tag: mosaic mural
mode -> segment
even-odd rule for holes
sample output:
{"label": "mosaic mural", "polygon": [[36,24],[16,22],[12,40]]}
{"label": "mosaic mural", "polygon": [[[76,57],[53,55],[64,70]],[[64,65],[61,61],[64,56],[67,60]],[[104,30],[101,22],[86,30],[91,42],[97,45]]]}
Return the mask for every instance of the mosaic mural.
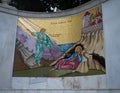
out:
{"label": "mosaic mural", "polygon": [[57,18],[46,19],[28,18],[19,17],[18,19],[18,23],[16,37],[16,46],[15,50],[14,61],[13,76],[16,77],[64,77],[79,76],[94,75],[98,75],[105,74],[105,62],[104,45],[103,28],[102,13],[101,6],[97,6],[99,7],[92,8],[91,10],[88,10],[79,14],[74,15],[65,17]]}

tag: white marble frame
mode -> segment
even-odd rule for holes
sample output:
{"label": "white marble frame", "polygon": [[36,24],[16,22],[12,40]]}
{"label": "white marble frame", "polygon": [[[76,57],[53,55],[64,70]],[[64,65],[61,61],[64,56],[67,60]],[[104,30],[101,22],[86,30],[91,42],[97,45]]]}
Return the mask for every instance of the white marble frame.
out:
{"label": "white marble frame", "polygon": [[[9,53],[6,53],[0,52],[0,88],[5,89],[3,88],[20,89],[66,89],[78,90],[82,89],[89,90],[99,89],[103,90],[110,89],[120,89],[120,85],[119,76],[120,78],[119,64],[120,56],[119,58],[120,52],[119,53],[120,45],[119,38],[120,34],[119,29],[120,29],[119,25],[120,25],[119,19],[120,13],[118,12],[120,8],[120,1],[118,0],[110,0],[102,4],[103,15],[103,19],[104,25],[103,23],[104,33],[104,37],[105,41],[104,43],[105,47],[106,63],[106,69],[107,73],[104,75],[84,76],[78,77],[74,77],[54,78],[31,78],[23,77],[25,78],[16,77],[12,77],[13,58],[15,43],[15,39],[17,20],[18,16],[30,17],[41,18],[46,18],[59,17],[71,15],[82,12],[83,11],[87,9],[85,7],[81,8],[79,7],[75,9],[73,9],[73,12],[66,11],[62,13],[59,15],[61,13],[56,13],[58,14],[56,17],[56,14],[41,14],[35,13],[37,14],[31,13],[28,15],[29,13],[21,11],[16,11],[15,9],[11,9],[9,12],[9,8],[0,7],[0,17],[2,17],[2,19],[0,19],[1,22],[4,21],[3,23],[0,23],[0,33],[3,33],[1,34],[0,35],[0,42],[1,46],[0,47],[0,51],[5,51],[5,48],[8,49]],[[94,3],[91,3],[91,5],[89,8],[100,4],[100,0],[99,3],[95,3],[99,1],[95,1]],[[7,35],[9,39],[10,40],[6,40],[5,36]],[[113,43],[111,40],[111,36],[113,41],[114,39],[114,46]],[[110,9],[112,9],[112,12],[110,12]],[[12,25],[11,22],[15,24]],[[8,67],[7,69],[3,67]],[[3,26],[6,24],[6,27]],[[64,13],[67,12],[67,14]],[[117,24],[112,24],[115,23]],[[113,32],[114,30],[114,34]]]}

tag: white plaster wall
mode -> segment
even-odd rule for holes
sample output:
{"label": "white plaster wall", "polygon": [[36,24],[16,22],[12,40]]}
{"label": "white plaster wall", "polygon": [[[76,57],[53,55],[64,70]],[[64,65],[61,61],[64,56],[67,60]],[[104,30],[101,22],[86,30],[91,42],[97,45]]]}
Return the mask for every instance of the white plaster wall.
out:
{"label": "white plaster wall", "polygon": [[13,59],[14,52],[15,42],[16,30],[17,16],[9,15],[10,14],[5,14],[0,12],[0,88],[9,88],[11,87],[12,79],[12,75]]}
{"label": "white plaster wall", "polygon": [[107,68],[106,66],[107,74],[107,84],[108,88],[113,89],[120,89],[120,11],[119,13],[120,9],[120,0],[109,0],[109,1],[103,4],[103,17],[104,29],[105,45],[106,60]]}
{"label": "white plaster wall", "polygon": [[120,93],[120,90],[0,90],[0,93]]}
{"label": "white plaster wall", "polygon": [[[120,11],[119,13],[120,5],[120,0],[108,0],[108,1],[102,4],[103,15],[104,23],[104,33],[105,45],[106,65],[107,65],[106,69],[107,73],[105,75],[91,76],[74,77],[73,79],[72,77],[66,78],[18,78],[13,78],[11,77],[13,62],[14,47],[15,39],[15,35],[16,27],[17,17],[10,15],[2,13],[0,13],[0,88],[10,88],[11,87],[13,89],[6,89],[8,90],[2,89],[0,91],[0,93],[120,93],[120,79],[119,81],[120,75],[120,69],[119,71],[120,66],[119,62],[120,58],[120,40],[119,42],[120,36]],[[5,36],[7,36],[8,39],[7,40]],[[12,83],[11,81],[12,79]]]}

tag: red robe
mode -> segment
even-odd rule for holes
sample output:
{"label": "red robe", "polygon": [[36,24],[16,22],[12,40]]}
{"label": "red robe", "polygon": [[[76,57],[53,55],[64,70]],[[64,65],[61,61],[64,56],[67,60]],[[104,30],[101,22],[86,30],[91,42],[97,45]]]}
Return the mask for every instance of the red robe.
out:
{"label": "red robe", "polygon": [[78,59],[79,58],[72,58],[69,60],[65,60],[63,59],[58,61],[56,65],[55,64],[55,68],[59,70],[59,69],[66,70],[73,70],[77,68],[79,64]]}

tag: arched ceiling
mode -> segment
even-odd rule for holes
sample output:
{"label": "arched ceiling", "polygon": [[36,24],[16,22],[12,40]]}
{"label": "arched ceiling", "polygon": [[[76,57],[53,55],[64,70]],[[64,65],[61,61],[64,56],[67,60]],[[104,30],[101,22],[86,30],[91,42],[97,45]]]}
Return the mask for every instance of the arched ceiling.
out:
{"label": "arched ceiling", "polygon": [[90,1],[92,0],[11,0],[10,5],[15,7],[19,10],[33,11],[36,12],[55,12],[59,11],[73,8],[81,5]]}

